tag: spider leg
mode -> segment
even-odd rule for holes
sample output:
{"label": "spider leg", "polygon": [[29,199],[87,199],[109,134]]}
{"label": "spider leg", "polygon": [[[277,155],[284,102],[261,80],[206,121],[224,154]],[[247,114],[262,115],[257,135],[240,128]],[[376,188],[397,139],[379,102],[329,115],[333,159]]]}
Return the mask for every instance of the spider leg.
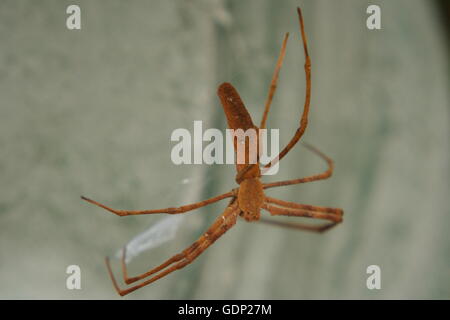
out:
{"label": "spider leg", "polygon": [[278,215],[289,216],[305,217],[319,219],[328,220],[333,222],[338,223],[342,221],[342,215],[337,213],[328,213],[319,211],[302,209],[284,207],[274,206],[264,203],[262,206],[262,208],[270,212],[274,216]]}
{"label": "spider leg", "polygon": [[[306,129],[308,121],[308,116],[310,107],[311,91],[311,63],[308,51],[306,35],[304,29],[304,24],[301,9],[297,8],[304,51],[305,59],[304,70],[305,68],[306,86],[306,92],[303,112],[300,121],[300,125],[296,132],[289,142],[279,154],[270,162],[263,167],[267,170],[279,161],[293,148],[303,135]],[[267,117],[271,102],[275,91],[278,78],[279,68],[281,68],[282,61],[284,57],[285,43],[287,40],[287,35],[286,35],[278,63],[274,74],[266,103],[266,106],[261,123],[261,128],[265,127]],[[251,164],[243,168],[237,175],[235,179],[238,184],[242,181],[242,177],[256,164]]]}
{"label": "spider leg", "polygon": [[[299,204],[298,203],[290,202],[268,197],[266,197],[266,201],[263,205],[263,208],[271,213],[271,215],[275,215],[296,216],[330,220],[331,223],[316,225],[278,221],[261,218],[261,222],[284,227],[321,233],[330,229],[342,221],[343,209],[316,206]],[[283,207],[281,207],[268,205],[267,203],[275,203]]]}
{"label": "spider leg", "polygon": [[225,209],[222,215],[218,217],[208,230],[196,241],[190,246],[180,253],[175,255],[162,264],[140,275],[131,278],[127,278],[129,283],[144,279],[156,273],[154,276],[136,285],[126,289],[121,289],[118,284],[113,274],[108,258],[106,258],[106,262],[109,274],[116,290],[121,296],[128,294],[157,280],[175,271],[184,267],[193,261],[212,244],[235,224],[238,216],[239,210],[236,203],[233,203]]}
{"label": "spider leg", "polygon": [[277,88],[277,84],[280,70],[282,66],[286,52],[286,48],[287,42],[289,35],[289,33],[286,33],[283,41],[279,57],[278,58],[276,66],[273,74],[267,98],[265,103],[265,107],[263,115],[260,126],[260,130],[266,127],[266,124],[268,113],[270,109],[274,94],[275,94]]}
{"label": "spider leg", "polygon": [[[175,255],[160,265],[158,267],[134,277],[128,277],[127,267],[126,266],[126,247],[124,247],[122,252],[121,263],[121,264],[123,279],[126,284],[130,284],[146,277],[161,270],[174,263],[183,259],[183,255],[179,254]],[[107,264],[109,265],[109,259],[108,260]]]}
{"label": "spider leg", "polygon": [[274,158],[271,162],[265,165],[265,168],[268,169],[282,159],[295,145],[300,139],[303,135],[306,129],[308,122],[308,116],[310,107],[311,93],[311,63],[308,51],[306,35],[304,29],[304,24],[302,14],[300,8],[297,8],[303,45],[305,58],[305,63],[304,65],[306,81],[306,90],[304,106],[302,115],[300,121],[300,126],[296,131],[294,135],[289,142],[279,154],[278,156]]}
{"label": "spider leg", "polygon": [[319,180],[323,180],[328,178],[332,175],[334,168],[333,160],[316,148],[302,141],[302,145],[323,159],[327,162],[328,166],[327,170],[319,174],[314,175],[297,179],[288,180],[269,183],[262,184],[264,189],[289,185],[297,184],[306,183]]}
{"label": "spider leg", "polygon": [[323,207],[297,203],[293,202],[286,201],[274,198],[268,197],[266,195],[266,203],[273,203],[283,207],[298,209],[301,209],[309,211],[316,211],[318,212],[334,214],[342,216],[343,214],[343,210],[339,208]]}
{"label": "spider leg", "polygon": [[292,229],[308,231],[320,233],[324,232],[331,229],[333,227],[337,225],[337,223],[327,223],[320,225],[313,225],[297,223],[288,222],[271,220],[269,219],[261,218],[259,221],[264,223]]}
{"label": "spider leg", "polygon": [[133,277],[129,277],[128,274],[126,260],[126,246],[125,246],[122,251],[121,264],[123,279],[123,280],[126,284],[130,284],[146,277],[153,273],[157,272],[166,267],[182,259],[184,257],[181,255],[176,255],[169,259],[164,263],[159,266],[158,265],[158,270],[155,270],[156,268],[150,271],[154,271],[151,273],[147,272],[137,276]]}
{"label": "spider leg", "polygon": [[111,208],[98,202],[88,198],[81,196],[82,199],[88,202],[98,206],[115,214],[119,216],[137,215],[146,214],[162,213],[173,214],[178,214],[182,213],[203,207],[229,197],[235,197],[237,188],[234,190],[212,198],[195,203],[178,207],[171,207],[162,209],[144,210],[137,210],[133,211],[127,210],[119,210]]}
{"label": "spider leg", "polygon": [[123,281],[127,284],[132,283],[130,282],[129,282],[131,278],[128,277],[128,274],[126,264],[126,250],[127,246],[124,246],[123,251],[122,249],[121,265],[122,269]]}
{"label": "spider leg", "polygon": [[[286,48],[289,35],[289,33],[286,33],[284,38],[276,66],[274,71],[269,89],[268,96],[265,103],[265,107],[260,125],[260,129],[266,128],[266,123],[268,115],[277,86],[279,75],[285,56],[286,52]],[[237,174],[235,179],[238,184],[242,181],[242,177],[254,166],[259,164],[249,164],[240,171]]]}

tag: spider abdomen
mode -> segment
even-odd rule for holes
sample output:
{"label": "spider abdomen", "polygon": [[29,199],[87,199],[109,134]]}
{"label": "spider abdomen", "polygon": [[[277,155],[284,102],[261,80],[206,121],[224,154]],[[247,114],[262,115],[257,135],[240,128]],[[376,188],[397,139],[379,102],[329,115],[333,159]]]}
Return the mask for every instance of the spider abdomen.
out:
{"label": "spider abdomen", "polygon": [[229,128],[234,130],[239,129],[246,130],[251,129],[255,129],[256,127],[253,123],[250,115],[244,105],[236,89],[229,83],[225,82],[219,86],[218,91],[218,95],[222,104],[227,120]]}

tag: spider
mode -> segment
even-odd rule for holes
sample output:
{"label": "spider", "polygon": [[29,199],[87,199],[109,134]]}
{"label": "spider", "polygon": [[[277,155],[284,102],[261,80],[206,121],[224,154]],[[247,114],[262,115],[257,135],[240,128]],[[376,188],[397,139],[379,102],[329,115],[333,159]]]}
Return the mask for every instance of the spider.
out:
{"label": "spider", "polygon": [[[328,166],[327,170],[322,173],[302,178],[268,183],[262,183],[260,179],[262,170],[267,170],[285,156],[299,141],[306,129],[310,104],[311,80],[311,64],[308,51],[303,19],[301,9],[297,8],[305,59],[306,91],[304,107],[299,126],[294,135],[289,142],[275,158],[261,169],[258,163],[252,165],[248,160],[248,144],[245,150],[246,161],[242,164],[236,164],[237,173],[236,181],[240,186],[228,192],[206,200],[184,206],[161,209],[133,211],[113,209],[95,201],[82,196],[82,199],[107,210],[119,216],[163,213],[170,214],[180,214],[203,207],[227,198],[231,198],[229,203],[223,212],[200,238],[183,251],[175,255],[160,265],[148,271],[133,277],[128,277],[125,260],[126,249],[123,250],[121,262],[124,282],[128,285],[144,280],[142,282],[125,289],[120,288],[113,274],[108,257],[106,257],[106,265],[114,287],[121,296],[128,294],[166,276],[176,270],[183,268],[192,262],[237,222],[239,216],[250,222],[260,221],[271,224],[302,230],[317,232],[324,232],[342,221],[343,209],[323,207],[290,202],[266,196],[263,190],[276,187],[305,183],[329,178],[333,171],[333,161],[313,146],[303,143],[305,147],[316,154],[327,162]],[[219,86],[218,92],[227,120],[228,126],[232,129],[265,129],[268,114],[277,86],[279,74],[285,56],[287,41],[290,34],[286,33],[282,45],[269,90],[262,119],[259,128],[255,126],[236,89],[229,83],[224,83]],[[284,216],[305,217],[326,220],[329,222],[317,225],[313,225],[264,219],[260,217],[261,208],[267,211],[273,216]],[[236,152],[236,138],[234,144]]]}

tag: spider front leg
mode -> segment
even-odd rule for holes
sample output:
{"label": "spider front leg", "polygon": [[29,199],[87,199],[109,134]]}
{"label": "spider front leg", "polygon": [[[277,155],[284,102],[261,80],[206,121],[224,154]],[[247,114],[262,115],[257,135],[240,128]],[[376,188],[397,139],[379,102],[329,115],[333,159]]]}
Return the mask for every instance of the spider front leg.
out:
{"label": "spider front leg", "polygon": [[288,153],[297,143],[303,135],[307,127],[308,123],[308,116],[310,108],[311,94],[311,60],[308,51],[307,41],[305,32],[304,27],[304,23],[300,7],[296,9],[299,17],[300,31],[303,45],[305,60],[304,67],[306,84],[305,93],[305,98],[304,103],[303,112],[301,116],[299,126],[294,135],[288,143],[277,156],[269,163],[265,165],[265,169],[268,169],[273,166],[288,154]]}
{"label": "spider front leg", "polygon": [[[180,253],[172,257],[162,264],[136,277],[128,278],[126,274],[126,268],[124,268],[124,280],[129,284],[146,278],[154,274],[154,276],[136,285],[126,289],[121,289],[118,284],[113,274],[108,258],[106,258],[106,262],[109,274],[116,290],[121,296],[128,294],[157,280],[175,271],[184,267],[192,262],[203,252],[235,224],[239,213],[239,210],[236,203],[234,202],[226,208],[222,215],[218,217],[209,229],[196,241],[190,246]],[[122,256],[122,267],[125,267],[124,258]]]}
{"label": "spider front leg", "polygon": [[[287,155],[290,150],[294,147],[303,135],[308,125],[308,117],[310,108],[311,94],[311,60],[309,55],[306,34],[305,34],[303,17],[300,8],[297,8],[298,18],[299,16],[300,31],[303,45],[305,60],[304,68],[306,85],[305,92],[305,98],[303,110],[300,120],[299,126],[294,135],[288,143],[276,157],[264,166],[264,170],[263,173],[267,171]],[[273,76],[269,90],[268,98],[266,100],[265,108],[260,126],[261,129],[265,128],[268,114],[277,86],[278,76],[285,56],[288,34],[286,34]],[[243,177],[255,164],[249,164],[238,173],[235,179],[239,185]],[[315,181],[313,180],[309,180],[304,182]]]}

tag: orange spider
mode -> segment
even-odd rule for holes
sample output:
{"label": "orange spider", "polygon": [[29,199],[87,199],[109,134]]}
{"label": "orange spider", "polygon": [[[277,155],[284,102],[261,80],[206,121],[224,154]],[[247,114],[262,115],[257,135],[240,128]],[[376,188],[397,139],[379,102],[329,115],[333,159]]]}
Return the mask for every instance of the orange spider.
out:
{"label": "orange spider", "polygon": [[[126,284],[131,284],[141,280],[145,281],[125,289],[121,289],[117,283],[112,272],[108,258],[106,258],[107,268],[115,288],[121,296],[128,294],[190,264],[194,260],[229,229],[234,226],[239,216],[250,222],[259,221],[292,228],[317,232],[324,232],[342,221],[343,209],[322,207],[285,201],[266,196],[264,190],[270,188],[297,184],[326,179],[332,175],[333,169],[333,161],[311,145],[303,144],[309,149],[325,160],[328,164],[328,169],[322,173],[303,178],[267,183],[261,183],[261,170],[258,164],[249,164],[249,147],[247,143],[245,151],[245,163],[236,165],[237,171],[236,181],[239,187],[218,196],[196,203],[175,208],[135,211],[113,209],[95,201],[82,196],[81,198],[120,216],[162,213],[173,214],[179,214],[203,207],[226,198],[231,198],[230,202],[223,212],[200,238],[182,252],[175,255],[162,264],[146,272],[134,277],[128,277],[126,268],[125,257],[126,251],[123,249],[122,262],[123,279]],[[230,83],[224,83],[219,86],[218,93],[227,118],[228,126],[232,129],[253,129],[257,130],[265,128],[267,117],[277,85],[278,77],[284,58],[289,34],[287,33],[284,38],[280,54],[272,79],[261,123],[259,128],[255,126],[236,89]],[[290,141],[274,160],[262,168],[266,170],[283,158],[295,145],[301,138],[306,128],[310,103],[311,81],[311,64],[308,52],[303,20],[301,9],[297,8],[305,57],[306,93],[304,108],[299,127]],[[331,221],[322,225],[312,225],[282,222],[260,218],[261,208],[267,211],[272,215],[307,217]],[[234,147],[236,152],[237,140],[234,138]]]}

